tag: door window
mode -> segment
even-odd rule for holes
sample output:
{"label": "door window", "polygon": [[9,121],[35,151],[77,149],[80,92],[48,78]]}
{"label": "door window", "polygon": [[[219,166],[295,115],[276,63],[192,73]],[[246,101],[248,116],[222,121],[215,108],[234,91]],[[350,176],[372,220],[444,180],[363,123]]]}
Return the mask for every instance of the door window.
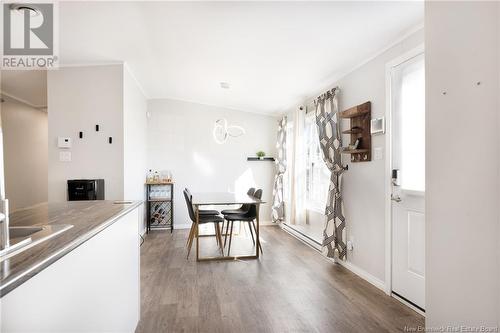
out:
{"label": "door window", "polygon": [[394,120],[396,122],[393,127],[396,136],[400,138],[400,143],[395,145],[393,148],[395,152],[399,157],[394,167],[401,170],[401,189],[415,191],[425,191],[425,79],[424,60],[423,56],[418,56],[394,68],[392,82],[394,107],[398,108],[398,113]]}

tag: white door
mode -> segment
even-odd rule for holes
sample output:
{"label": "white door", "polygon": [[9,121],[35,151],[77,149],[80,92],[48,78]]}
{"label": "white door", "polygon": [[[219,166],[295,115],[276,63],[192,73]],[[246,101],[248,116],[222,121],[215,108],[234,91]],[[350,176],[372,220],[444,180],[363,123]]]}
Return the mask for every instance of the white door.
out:
{"label": "white door", "polygon": [[424,56],[420,54],[392,68],[391,73],[392,121],[392,228],[392,292],[425,310],[425,83]]}

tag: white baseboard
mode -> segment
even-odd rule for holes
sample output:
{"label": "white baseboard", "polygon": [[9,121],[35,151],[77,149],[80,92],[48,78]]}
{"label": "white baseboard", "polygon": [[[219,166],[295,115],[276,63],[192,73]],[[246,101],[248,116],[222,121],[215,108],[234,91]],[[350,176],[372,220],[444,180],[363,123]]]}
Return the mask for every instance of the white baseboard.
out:
{"label": "white baseboard", "polygon": [[328,258],[321,252],[321,248],[317,244],[312,242],[308,239],[288,226],[283,224],[281,224],[282,229],[300,241],[311,247],[319,252],[323,256],[330,261],[341,265],[352,272],[373,285],[379,289],[385,292],[385,283],[381,280],[362,269],[348,261],[336,260]]}
{"label": "white baseboard", "polygon": [[[346,262],[339,260],[331,260],[341,265],[371,284],[381,290],[385,293],[386,287],[384,282],[376,277],[368,273],[362,269],[355,265],[350,262]],[[397,295],[391,292],[390,296],[394,298],[400,302],[413,310],[421,315],[425,317],[425,312],[416,307],[412,304],[401,298]]]}
{"label": "white baseboard", "polygon": [[348,261],[336,260],[334,260],[334,262],[339,264],[346,268],[363,279],[372,284],[372,285],[385,292],[385,282],[376,277],[357,266],[352,263]]}
{"label": "white baseboard", "polygon": [[292,228],[288,226],[281,222],[280,226],[282,229],[295,238],[302,242],[306,245],[320,252],[321,252],[321,246],[312,241],[301,234]]}

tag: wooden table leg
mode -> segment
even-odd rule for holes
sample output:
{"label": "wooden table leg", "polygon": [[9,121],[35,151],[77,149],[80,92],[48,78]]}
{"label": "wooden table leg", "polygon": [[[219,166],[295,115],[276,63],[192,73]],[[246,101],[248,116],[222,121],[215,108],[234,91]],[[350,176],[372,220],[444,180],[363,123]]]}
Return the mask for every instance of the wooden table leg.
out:
{"label": "wooden table leg", "polygon": [[189,243],[193,236],[195,228],[195,224],[193,223],[192,222],[190,229],[188,237],[186,244],[186,247],[189,246]]}
{"label": "wooden table leg", "polygon": [[196,260],[199,261],[199,208],[196,204],[195,208],[196,218],[196,229],[195,233],[196,239]]}
{"label": "wooden table leg", "polygon": [[186,259],[190,258],[189,257],[190,252],[192,247],[193,240],[195,236],[195,223],[193,223],[191,232],[190,233],[187,246],[187,251],[188,251]]}

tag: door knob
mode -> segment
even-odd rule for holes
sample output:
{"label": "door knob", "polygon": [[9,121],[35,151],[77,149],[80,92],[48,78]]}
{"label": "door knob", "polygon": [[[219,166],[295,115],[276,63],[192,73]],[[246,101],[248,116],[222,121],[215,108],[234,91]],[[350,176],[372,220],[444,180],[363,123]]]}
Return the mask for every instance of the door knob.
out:
{"label": "door knob", "polygon": [[402,200],[400,196],[398,195],[391,194],[391,200],[397,202],[401,202]]}

